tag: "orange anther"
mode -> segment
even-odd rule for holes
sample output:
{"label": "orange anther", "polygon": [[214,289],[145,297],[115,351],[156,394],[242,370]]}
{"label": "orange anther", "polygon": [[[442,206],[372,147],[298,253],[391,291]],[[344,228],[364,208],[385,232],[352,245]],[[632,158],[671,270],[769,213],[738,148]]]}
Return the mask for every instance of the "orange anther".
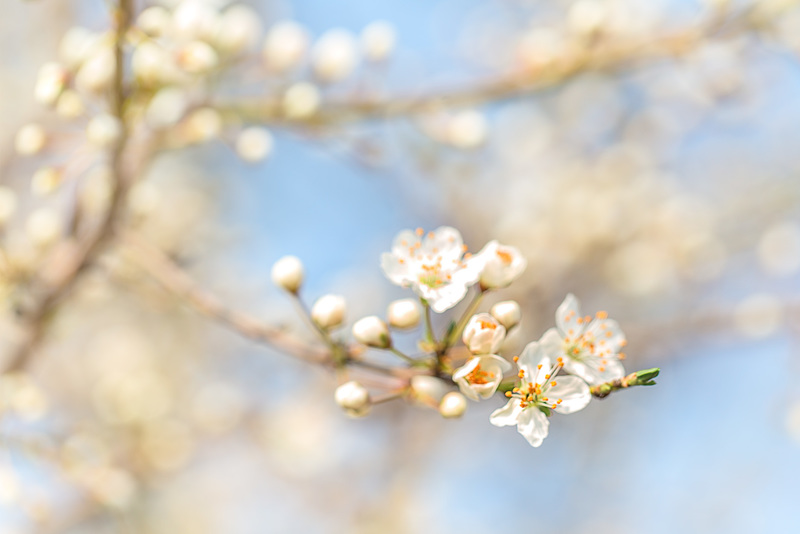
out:
{"label": "orange anther", "polygon": [[508,391],[506,393],[505,391],[505,396],[509,398],[512,397],[512,392]]}
{"label": "orange anther", "polygon": [[554,387],[555,386],[557,385],[557,382],[555,381],[553,381],[549,384]]}
{"label": "orange anther", "polygon": [[519,358],[519,356],[515,356],[514,355],[513,360],[515,363],[518,362]]}
{"label": "orange anther", "polygon": [[425,231],[421,228],[417,228],[415,231],[416,235],[418,236],[422,236],[424,232]]}
{"label": "orange anther", "polygon": [[605,311],[598,311],[596,314],[596,318],[601,319],[607,319],[608,315],[609,314]]}

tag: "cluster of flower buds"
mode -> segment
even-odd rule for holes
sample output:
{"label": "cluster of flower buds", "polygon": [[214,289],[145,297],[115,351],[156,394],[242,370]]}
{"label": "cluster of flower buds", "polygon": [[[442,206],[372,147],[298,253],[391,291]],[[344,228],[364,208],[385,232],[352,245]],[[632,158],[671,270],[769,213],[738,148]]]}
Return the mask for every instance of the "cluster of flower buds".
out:
{"label": "cluster of flower buds", "polygon": [[[458,231],[450,227],[442,227],[427,233],[421,229],[401,231],[394,241],[391,252],[383,254],[381,262],[384,273],[394,283],[412,290],[420,300],[406,298],[392,302],[387,309],[387,321],[377,316],[364,317],[353,323],[352,334],[356,342],[371,348],[389,351],[402,358],[411,374],[400,397],[414,404],[437,409],[444,418],[455,418],[464,414],[469,400],[479,401],[491,398],[500,390],[509,398],[507,405],[491,413],[490,422],[496,426],[514,426],[536,448],[548,434],[549,418],[554,412],[568,414],[583,409],[594,395],[603,396],[613,390],[632,385],[650,385],[657,370],[626,376],[622,363],[626,341],[617,323],[600,311],[594,317],[581,315],[578,301],[571,293],[557,309],[554,327],[545,332],[541,339],[529,343],[519,356],[512,357],[518,369],[516,375],[510,375],[513,364],[500,355],[507,333],[518,326],[521,318],[520,305],[513,300],[494,303],[489,313],[476,313],[476,308],[486,293],[507,287],[525,271],[526,261],[516,248],[491,241],[475,255],[469,254]],[[327,295],[317,300],[309,314],[326,341],[333,343],[326,332],[344,323],[345,304],[343,296]],[[341,385],[335,393],[336,401],[352,416],[365,415],[373,401],[367,389],[358,382],[351,381]],[[303,266],[297,258],[289,256],[277,261],[271,274],[277,285],[297,296],[303,277]],[[438,337],[434,333],[431,312],[444,313],[460,303],[474,286],[474,296],[463,316]],[[416,346],[420,352],[412,356],[400,351],[393,341],[391,330],[409,330],[419,326],[424,316],[425,335]],[[459,338],[470,355],[458,368],[452,368],[451,363],[462,351],[452,350]]]}

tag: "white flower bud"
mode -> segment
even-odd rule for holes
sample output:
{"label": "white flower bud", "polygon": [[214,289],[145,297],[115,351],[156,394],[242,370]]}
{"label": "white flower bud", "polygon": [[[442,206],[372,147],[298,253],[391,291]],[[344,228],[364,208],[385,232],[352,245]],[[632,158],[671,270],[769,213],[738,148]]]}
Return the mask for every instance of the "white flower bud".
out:
{"label": "white flower bud", "polygon": [[147,8],[142,11],[137,18],[136,24],[139,29],[146,34],[152,37],[159,37],[165,34],[168,30],[172,21],[171,15],[167,9],[161,6],[156,5]]}
{"label": "white flower bud", "polygon": [[188,106],[188,101],[186,95],[181,89],[170,87],[158,91],[148,104],[145,114],[145,120],[150,127],[157,129],[172,126],[178,122],[183,116]]}
{"label": "white flower bud", "polygon": [[108,46],[103,46],[89,57],[81,66],[75,78],[75,85],[80,89],[87,92],[98,93],[102,92],[110,88],[113,82],[116,66],[116,62],[113,50]]}
{"label": "white flower bud", "polygon": [[425,375],[417,375],[411,378],[409,392],[410,398],[420,404],[431,406],[435,406],[439,404],[449,389],[443,380],[436,377]]}
{"label": "white flower bud", "polygon": [[380,348],[387,348],[391,346],[391,340],[388,328],[385,322],[376,316],[367,316],[356,322],[353,326],[353,336],[359,342],[365,345]]}
{"label": "white flower bud", "polygon": [[495,318],[486,313],[483,313],[472,316],[463,332],[463,340],[465,344],[473,354],[494,354],[499,350],[500,346],[505,338],[506,330]]}
{"label": "white flower bud", "polygon": [[345,412],[349,417],[354,418],[359,418],[364,417],[370,413],[371,409],[371,404],[368,404],[363,407],[359,409],[351,409],[345,408]]}
{"label": "white flower bud", "polygon": [[46,142],[46,135],[44,129],[38,124],[32,123],[24,126],[19,130],[15,138],[15,150],[21,155],[34,155],[41,151],[44,147]]}
{"label": "white flower bud", "polygon": [[395,44],[396,37],[394,28],[391,24],[385,21],[375,21],[366,26],[363,30],[360,36],[361,46],[364,53],[365,57],[371,61],[377,62],[385,60],[393,51]]}
{"label": "white flower bud", "polygon": [[445,394],[439,405],[439,411],[442,416],[446,418],[458,418],[463,415],[467,408],[467,401],[464,395],[458,392],[452,391]]}
{"label": "white flower bud", "polygon": [[408,298],[409,299],[402,299],[391,302],[388,307],[387,314],[389,323],[392,327],[400,329],[408,329],[416,327],[419,324],[421,315],[420,307],[416,300]]}
{"label": "white flower bud", "polygon": [[86,134],[88,142],[98,148],[105,149],[114,145],[119,139],[122,134],[122,126],[117,118],[109,114],[105,113],[96,116],[91,119],[87,126]]}
{"label": "white flower bud", "polygon": [[505,327],[507,331],[519,324],[521,317],[521,312],[519,304],[516,301],[510,300],[496,303],[490,310],[490,314],[501,324]]}
{"label": "white flower bud", "polygon": [[132,54],[131,65],[132,72],[137,81],[146,85],[156,85],[170,80],[178,75],[177,68],[173,62],[173,58],[160,46],[152,42],[146,41],[137,45]]}
{"label": "white flower bud", "polygon": [[335,295],[325,295],[316,301],[312,307],[311,312],[311,316],[314,322],[322,329],[327,330],[340,326],[344,321],[346,310],[346,302],[343,296]]}
{"label": "white flower bud", "polygon": [[181,48],[178,53],[177,60],[180,67],[187,72],[193,74],[204,74],[209,72],[217,66],[219,61],[216,51],[209,45],[202,41],[192,41]]}
{"label": "white flower bud", "polygon": [[271,133],[264,128],[258,127],[250,127],[243,130],[239,135],[236,142],[236,153],[243,159],[251,163],[264,160],[272,152],[273,144],[273,139]]}
{"label": "white flower bud", "polygon": [[31,189],[33,194],[40,196],[44,196],[49,194],[56,190],[60,184],[62,179],[62,173],[54,167],[45,167],[36,171],[33,176],[31,182]]}
{"label": "white flower bud", "polygon": [[84,114],[85,108],[83,101],[78,93],[75,91],[67,89],[62,92],[56,103],[56,113],[60,116],[67,119],[74,119]]}
{"label": "white flower bud", "polygon": [[477,255],[484,264],[480,278],[480,286],[485,289],[495,289],[507,287],[524,272],[528,262],[515,247],[501,245],[493,239]]}
{"label": "white flower bud", "polygon": [[65,85],[68,75],[67,71],[60,64],[51,62],[43,65],[39,71],[34,91],[35,98],[39,103],[50,106],[55,104]]}
{"label": "white flower bud", "polygon": [[366,407],[370,404],[370,400],[369,393],[365,387],[356,381],[349,381],[339,386],[336,390],[334,396],[337,404],[346,409],[359,411]]}
{"label": "white flower bud", "polygon": [[271,273],[272,280],[274,284],[292,293],[296,293],[302,285],[304,274],[303,264],[299,258],[290,255],[282,257],[273,265]]}
{"label": "white flower bud", "polygon": [[84,62],[95,49],[100,46],[102,36],[82,27],[71,27],[63,36],[59,44],[59,56],[68,69],[74,69]]}
{"label": "white flower bud", "polygon": [[57,212],[50,208],[43,207],[38,209],[30,214],[27,219],[25,228],[27,236],[35,245],[42,246],[46,246],[54,242],[61,234],[62,226],[60,218]]}
{"label": "white flower bud", "polygon": [[257,13],[249,6],[238,4],[230,7],[223,13],[215,40],[215,44],[218,49],[229,55],[235,55],[253,47],[258,42],[261,31],[261,23]]}
{"label": "white flower bud", "polygon": [[355,68],[358,60],[356,42],[354,36],[348,31],[341,29],[333,29],[324,33],[313,46],[311,61],[314,72],[319,79],[325,82],[335,82],[348,76]]}
{"label": "white flower bud", "polygon": [[475,110],[466,110],[456,113],[449,121],[447,132],[447,140],[454,147],[462,149],[473,149],[483,144],[486,137],[486,123],[483,114]]}
{"label": "white flower bud", "polygon": [[197,0],[184,0],[175,8],[172,14],[172,30],[178,38],[188,41],[196,39],[211,40],[216,35],[219,25],[219,14],[215,9],[203,1]]}
{"label": "white flower bud", "polygon": [[267,33],[263,47],[263,55],[265,63],[268,69],[274,72],[284,72],[300,63],[306,54],[309,42],[309,38],[305,29],[294,21],[282,21],[272,26]]}
{"label": "white flower bud", "polygon": [[18,203],[17,194],[9,187],[0,185],[0,226],[4,224],[15,214]]}
{"label": "white flower bud", "polygon": [[282,104],[285,116],[291,119],[305,119],[315,114],[319,108],[321,97],[318,89],[316,86],[306,82],[301,82],[293,85],[288,89],[284,95]]}
{"label": "white flower bud", "polygon": [[223,122],[220,113],[215,109],[211,107],[203,107],[192,112],[185,120],[185,135],[190,142],[205,142],[218,136],[222,129]]}

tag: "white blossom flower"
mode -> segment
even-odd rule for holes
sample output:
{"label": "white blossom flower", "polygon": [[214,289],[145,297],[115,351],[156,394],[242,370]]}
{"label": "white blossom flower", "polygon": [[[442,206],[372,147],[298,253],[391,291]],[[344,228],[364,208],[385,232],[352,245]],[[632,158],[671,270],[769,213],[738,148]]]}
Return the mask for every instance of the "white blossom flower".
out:
{"label": "white blossom flower", "polygon": [[258,41],[262,30],[261,23],[257,13],[250,7],[242,4],[237,4],[229,7],[223,12],[215,39],[215,44],[217,48],[231,55],[240,53],[247,49],[252,48]]}
{"label": "white blossom flower", "polygon": [[488,354],[471,358],[466,364],[455,371],[452,378],[458,385],[463,394],[474,401],[490,398],[495,392],[501,381],[505,372],[510,371],[512,367],[508,361],[494,354]]}
{"label": "white blossom flower", "polygon": [[400,299],[390,303],[387,312],[387,317],[390,325],[395,328],[402,329],[407,329],[415,327],[419,324],[421,317],[420,307],[417,301],[413,299]]}
{"label": "white blossom flower", "polygon": [[439,405],[439,413],[445,418],[458,418],[463,415],[467,408],[467,403],[465,397],[460,393],[452,391],[444,395]]}
{"label": "white blossom flower", "polygon": [[616,321],[609,319],[606,312],[597,312],[594,318],[580,315],[579,303],[575,295],[569,294],[558,308],[556,314],[556,328],[552,328],[545,333],[540,341],[545,352],[550,356],[564,356],[564,368],[572,374],[579,376],[591,385],[596,385],[625,376],[625,370],[620,360],[626,357],[620,351],[627,343],[625,337]]}
{"label": "white blossom flower", "polygon": [[510,300],[496,303],[490,310],[490,314],[501,324],[505,327],[507,331],[519,324],[521,317],[521,312],[519,304],[516,301]]}
{"label": "white blossom flower", "polygon": [[123,132],[121,122],[115,117],[107,113],[103,113],[94,117],[88,122],[86,130],[87,141],[92,145],[98,148],[110,148],[118,141]]}
{"label": "white blossom flower", "polygon": [[202,41],[192,41],[181,48],[178,52],[177,61],[181,68],[190,73],[195,74],[205,74],[216,68],[219,62],[218,54],[210,45]]}
{"label": "white blossom flower", "polygon": [[496,426],[517,426],[517,430],[533,447],[539,447],[548,434],[549,424],[548,417],[552,410],[565,415],[583,409],[591,399],[591,393],[586,383],[578,377],[568,376],[556,377],[563,363],[560,357],[555,365],[551,365],[551,361],[539,342],[530,342],[517,360],[520,382],[518,386],[505,394],[511,398],[506,405],[490,414],[490,423]]}
{"label": "white blossom flower", "polygon": [[507,287],[522,274],[527,265],[527,261],[515,247],[501,245],[494,240],[486,244],[478,254],[483,259],[483,269],[480,276],[481,287],[488,289],[495,289]]}
{"label": "white blossom flower", "polygon": [[302,284],[304,275],[303,264],[299,258],[290,255],[282,257],[273,265],[271,273],[272,280],[274,284],[290,292],[295,293],[299,290]]}
{"label": "white blossom flower", "polygon": [[385,274],[394,284],[412,288],[417,295],[426,300],[434,311],[441,313],[451,308],[463,299],[469,287],[476,283],[480,275],[482,264],[479,258],[464,254],[465,250],[461,235],[456,229],[449,227],[441,227],[425,235],[420,227],[416,231],[406,230],[399,233],[394,241],[391,252],[382,254],[381,266]]}
{"label": "white blossom flower", "polygon": [[391,346],[391,340],[388,328],[385,322],[376,316],[368,316],[359,320],[354,324],[352,329],[354,338],[359,342],[369,346],[381,348],[387,348]]}
{"label": "white blossom flower", "polygon": [[473,354],[489,354],[496,353],[499,349],[506,335],[506,329],[493,317],[485,312],[471,317],[464,330],[462,338],[465,344]]}
{"label": "white blossom flower", "polygon": [[315,323],[321,328],[326,330],[334,328],[341,325],[344,320],[346,309],[346,302],[343,296],[335,295],[324,295],[315,302],[311,310],[311,316]]}

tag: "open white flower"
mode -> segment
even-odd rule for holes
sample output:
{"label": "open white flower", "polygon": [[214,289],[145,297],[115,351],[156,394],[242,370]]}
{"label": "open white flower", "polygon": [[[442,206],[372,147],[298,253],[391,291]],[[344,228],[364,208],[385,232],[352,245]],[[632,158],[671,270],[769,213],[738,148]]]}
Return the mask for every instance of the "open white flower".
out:
{"label": "open white flower", "polygon": [[503,245],[494,240],[486,244],[477,256],[483,259],[483,269],[480,275],[481,286],[486,289],[495,289],[507,287],[522,274],[527,265],[527,261],[517,248]]}
{"label": "open white flower", "polygon": [[552,328],[545,333],[540,341],[546,354],[552,357],[564,356],[564,368],[572,374],[579,376],[592,386],[622,377],[626,374],[621,361],[626,356],[619,351],[627,344],[625,337],[616,321],[609,319],[606,312],[597,312],[594,318],[580,315],[579,300],[570,293],[558,308],[556,314],[556,328]]}
{"label": "open white flower", "polygon": [[465,344],[473,354],[491,354],[497,352],[505,338],[506,330],[504,326],[499,323],[499,321],[489,314],[485,313],[481,313],[471,317],[464,330],[462,338]]}
{"label": "open white flower", "polygon": [[482,264],[480,259],[465,253],[465,249],[460,233],[454,228],[444,226],[425,234],[420,227],[416,231],[406,230],[399,233],[394,241],[391,252],[382,254],[381,266],[386,276],[395,284],[405,287],[411,287],[417,295],[426,300],[434,311],[441,313],[453,307],[465,297],[468,288],[476,283],[480,275]]}
{"label": "open white flower", "polygon": [[511,364],[504,359],[493,354],[472,357],[466,364],[455,371],[452,378],[458,385],[462,393],[467,397],[475,401],[489,398],[494,394],[503,378],[503,374],[511,369]]}
{"label": "open white flower", "polygon": [[578,377],[568,376],[556,377],[564,361],[560,357],[555,365],[551,367],[551,360],[544,351],[540,342],[532,342],[527,345],[517,361],[521,381],[518,386],[506,395],[511,397],[507,404],[490,415],[490,423],[496,426],[509,426],[516,425],[519,433],[534,447],[539,447],[548,434],[549,424],[548,417],[552,410],[566,415],[583,409],[591,399],[591,393],[586,383]]}

